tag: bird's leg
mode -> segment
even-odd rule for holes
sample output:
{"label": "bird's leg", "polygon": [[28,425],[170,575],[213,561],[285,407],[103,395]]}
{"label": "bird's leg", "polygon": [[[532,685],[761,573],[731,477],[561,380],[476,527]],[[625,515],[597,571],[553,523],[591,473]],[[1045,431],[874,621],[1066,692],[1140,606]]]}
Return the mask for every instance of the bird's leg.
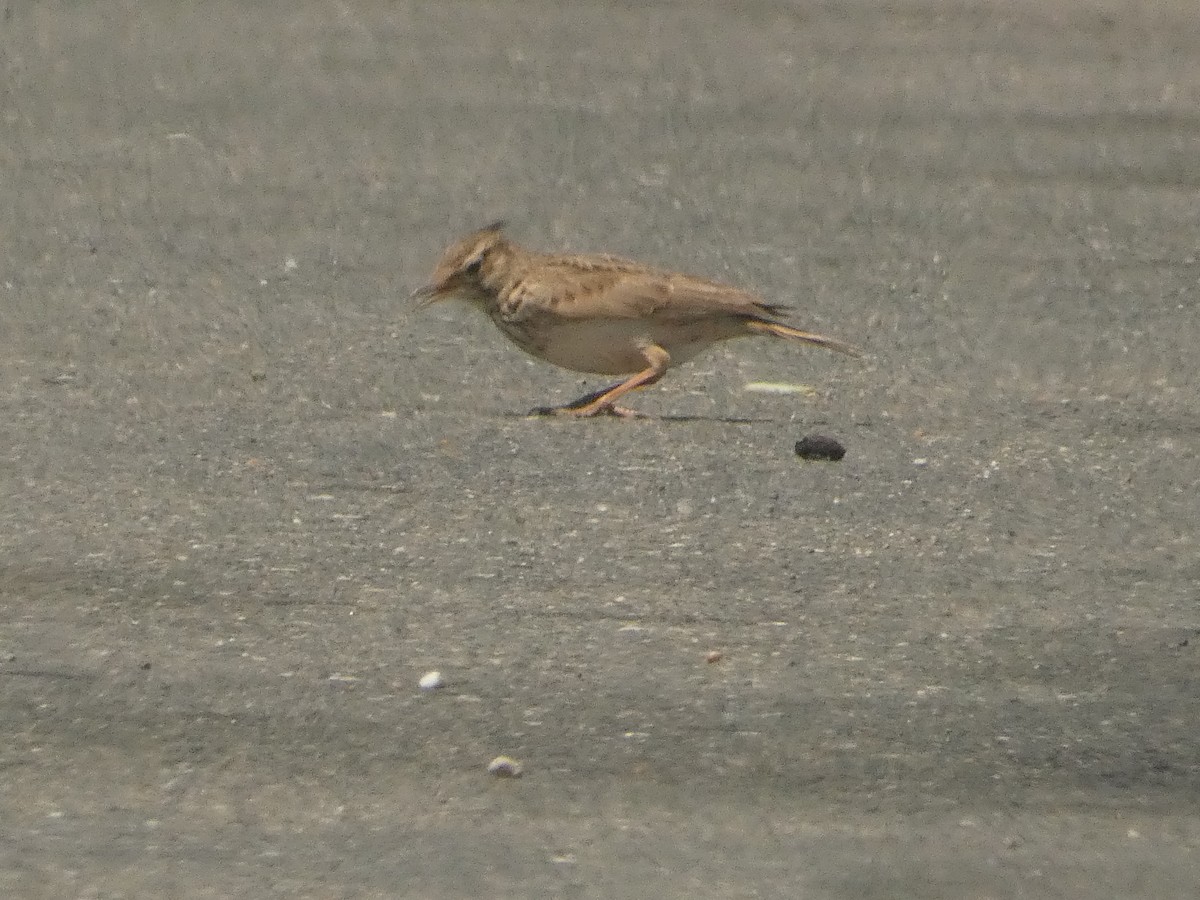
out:
{"label": "bird's leg", "polygon": [[653,344],[643,348],[642,353],[648,364],[646,369],[617,384],[588,394],[567,405],[555,408],[534,410],[535,414],[550,414],[584,418],[607,414],[625,418],[641,417],[636,411],[615,405],[615,401],[628,392],[652,385],[663,377],[670,366],[670,355],[663,347]]}

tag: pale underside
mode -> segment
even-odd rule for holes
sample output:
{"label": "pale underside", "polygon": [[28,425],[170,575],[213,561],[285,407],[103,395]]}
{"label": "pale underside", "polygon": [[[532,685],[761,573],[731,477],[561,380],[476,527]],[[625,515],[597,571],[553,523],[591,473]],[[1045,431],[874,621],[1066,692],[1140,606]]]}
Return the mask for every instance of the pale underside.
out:
{"label": "pale underside", "polygon": [[669,324],[645,320],[604,318],[547,321],[548,317],[539,322],[536,336],[525,329],[520,322],[502,320],[494,316],[497,325],[507,337],[524,350],[562,368],[581,372],[617,376],[643,371],[648,365],[645,349],[656,346],[666,350],[672,367],[688,361],[717,341],[745,334],[743,325],[735,320],[711,320]]}

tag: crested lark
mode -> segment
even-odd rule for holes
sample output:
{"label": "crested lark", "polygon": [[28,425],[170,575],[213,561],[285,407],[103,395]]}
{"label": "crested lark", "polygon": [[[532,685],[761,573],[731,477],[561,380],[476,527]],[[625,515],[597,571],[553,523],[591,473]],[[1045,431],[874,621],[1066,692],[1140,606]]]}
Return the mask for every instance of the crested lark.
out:
{"label": "crested lark", "polygon": [[587,395],[567,405],[534,412],[586,417],[600,414],[637,415],[615,403],[626,393],[656,383],[672,367],[688,360],[716,342],[742,336],[774,335],[858,356],[856,349],[835,339],[798,329],[778,320],[787,307],[765,303],[748,292],[699,278],[652,268],[608,255],[551,255],[524,249],[503,236],[503,223],[497,223],[468,235],[445,250],[429,284],[412,293],[425,306],[454,295],[478,305],[506,337],[527,353],[567,369],[596,374],[630,376],[619,383]]}

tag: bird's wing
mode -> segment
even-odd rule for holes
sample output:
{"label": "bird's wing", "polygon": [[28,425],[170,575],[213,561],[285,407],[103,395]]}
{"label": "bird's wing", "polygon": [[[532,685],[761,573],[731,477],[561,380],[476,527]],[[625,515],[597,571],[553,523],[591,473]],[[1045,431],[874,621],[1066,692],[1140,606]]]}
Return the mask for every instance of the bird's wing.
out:
{"label": "bird's wing", "polygon": [[684,322],[713,317],[727,316],[772,319],[784,313],[786,308],[765,303],[752,294],[717,283],[686,275],[635,268],[623,268],[620,260],[611,259],[612,266],[599,265],[587,270],[576,267],[556,278],[557,273],[545,273],[546,281],[527,286],[531,293],[547,298],[554,297],[552,312],[563,320],[593,318],[632,319],[653,318],[663,322]]}

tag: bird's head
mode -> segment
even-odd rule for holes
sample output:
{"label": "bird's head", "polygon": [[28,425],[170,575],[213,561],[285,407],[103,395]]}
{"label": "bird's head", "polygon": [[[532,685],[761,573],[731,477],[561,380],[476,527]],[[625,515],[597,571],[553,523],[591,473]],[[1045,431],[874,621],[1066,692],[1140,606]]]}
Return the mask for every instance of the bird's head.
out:
{"label": "bird's head", "polygon": [[485,301],[490,294],[485,284],[489,269],[489,262],[494,262],[508,245],[503,233],[504,222],[496,222],[465,237],[448,248],[438,263],[428,284],[414,291],[411,296],[423,307],[454,296],[477,302]]}

